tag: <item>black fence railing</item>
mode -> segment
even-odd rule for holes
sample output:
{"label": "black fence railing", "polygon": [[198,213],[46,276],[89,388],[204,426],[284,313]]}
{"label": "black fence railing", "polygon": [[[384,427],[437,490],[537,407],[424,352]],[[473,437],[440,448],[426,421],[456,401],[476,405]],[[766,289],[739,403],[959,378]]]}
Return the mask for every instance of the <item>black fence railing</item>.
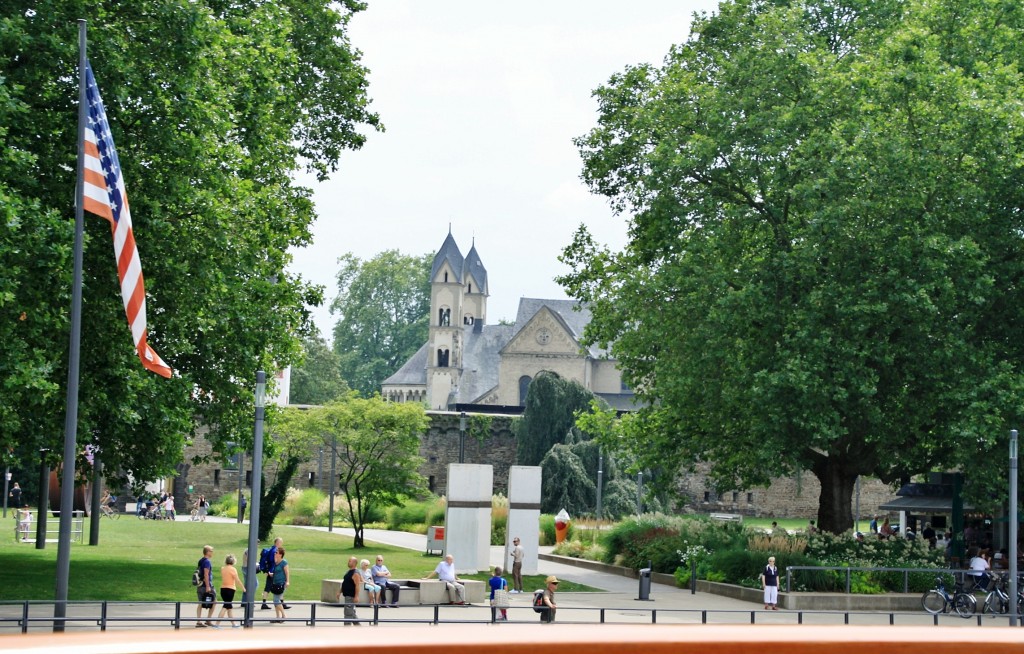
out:
{"label": "black fence railing", "polygon": [[[966,621],[954,614],[932,615],[924,612],[809,610],[778,611],[721,609],[662,609],[643,606],[613,607],[558,607],[558,623],[603,624],[671,623],[676,624],[785,624],[798,625],[849,624],[880,625],[946,625],[1007,626],[1012,624],[1010,614],[976,614]],[[53,616],[55,601],[24,601],[20,602],[0,602],[0,633],[43,631],[59,627],[63,631],[154,628],[192,628],[209,618],[194,615],[198,604],[193,602],[68,601],[62,618]],[[500,620],[499,610],[484,606],[425,605],[384,610],[379,606],[358,605],[359,618],[353,620],[344,617],[342,606],[313,602],[292,602],[285,624],[314,627],[358,623],[381,626],[392,624],[535,624],[539,617],[530,607],[509,607],[507,621]],[[274,613],[256,611],[248,627],[270,626],[271,621],[278,620]],[[211,621],[220,621],[223,628],[229,628],[229,617],[217,618],[215,614]],[[241,624],[244,619],[244,611],[236,609],[234,621]]]}
{"label": "black fence railing", "polygon": [[803,571],[822,572],[827,571],[845,573],[845,591],[848,595],[851,591],[851,582],[852,574],[856,572],[890,572],[903,573],[903,593],[909,593],[909,582],[910,574],[925,573],[932,575],[927,582],[931,583],[936,575],[942,575],[957,578],[962,582],[964,574],[971,574],[970,570],[965,570],[946,568],[916,568],[892,567],[801,566],[788,566],[786,572],[786,587],[785,592],[792,592],[793,573]]}

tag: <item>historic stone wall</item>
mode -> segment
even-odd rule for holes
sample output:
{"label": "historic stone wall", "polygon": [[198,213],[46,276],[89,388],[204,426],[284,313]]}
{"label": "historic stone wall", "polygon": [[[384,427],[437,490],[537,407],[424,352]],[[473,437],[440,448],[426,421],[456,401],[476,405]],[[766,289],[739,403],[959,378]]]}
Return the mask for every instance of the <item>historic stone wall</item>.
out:
{"label": "historic stone wall", "polygon": [[[718,512],[739,514],[758,517],[797,517],[816,518],[821,485],[812,473],[805,471],[797,477],[776,478],[768,488],[760,488],[730,491],[719,494],[715,493],[707,477],[708,465],[697,466],[697,471],[682,476],[679,487],[687,511],[702,513]],[[893,499],[894,493],[891,488],[877,479],[864,477],[860,483],[859,506],[861,518],[868,521],[871,515],[877,513],[879,505]],[[852,508],[856,516],[856,492]]]}
{"label": "historic stone wall", "polygon": [[[682,498],[678,511],[692,513],[736,513],[748,516],[764,517],[815,518],[817,513],[820,486],[812,474],[806,471],[797,478],[778,478],[767,488],[743,489],[716,494],[708,481],[705,467],[698,467],[696,472],[682,475],[679,485]],[[515,464],[516,444],[512,429],[516,416],[501,415],[467,414],[464,444],[464,463],[489,464],[494,468],[493,493],[507,494],[509,467]],[[211,456],[210,443],[200,435],[185,451],[186,463],[179,465],[179,475],[173,479],[171,488],[179,511],[185,510],[187,499],[203,494],[213,501],[225,494],[238,492],[238,472],[215,459],[203,464],[189,464],[194,456]],[[460,437],[460,414],[455,412],[436,412],[430,411],[431,426],[421,440],[420,455],[424,461],[419,471],[428,479],[428,486],[437,496],[447,493],[447,465],[459,461]],[[300,466],[292,485],[297,488],[317,487],[328,491],[330,471],[330,452],[325,448],[322,457],[319,451],[310,453],[310,458]],[[879,505],[892,499],[894,493],[888,486],[875,479],[862,478],[860,490],[860,514],[864,522],[877,512]],[[250,489],[252,463],[246,458],[246,492]],[[269,484],[273,480],[276,467],[270,465],[263,473]],[[187,492],[189,484],[193,487],[191,495]]]}

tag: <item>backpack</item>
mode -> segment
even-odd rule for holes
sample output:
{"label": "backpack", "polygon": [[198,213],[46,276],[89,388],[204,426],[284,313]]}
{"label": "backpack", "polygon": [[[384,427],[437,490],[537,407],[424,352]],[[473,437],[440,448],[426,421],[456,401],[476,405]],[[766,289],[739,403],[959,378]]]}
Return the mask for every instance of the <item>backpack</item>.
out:
{"label": "backpack", "polygon": [[544,602],[544,590],[536,590],[534,594],[532,605],[533,605],[533,610],[537,613],[542,613],[548,611],[549,607]]}
{"label": "backpack", "polygon": [[192,577],[192,585],[197,587],[201,585],[203,582],[201,568],[197,567],[194,571]]}
{"label": "backpack", "polygon": [[268,573],[270,572],[274,565],[273,560],[276,549],[275,545],[261,550],[258,568],[259,572]]}

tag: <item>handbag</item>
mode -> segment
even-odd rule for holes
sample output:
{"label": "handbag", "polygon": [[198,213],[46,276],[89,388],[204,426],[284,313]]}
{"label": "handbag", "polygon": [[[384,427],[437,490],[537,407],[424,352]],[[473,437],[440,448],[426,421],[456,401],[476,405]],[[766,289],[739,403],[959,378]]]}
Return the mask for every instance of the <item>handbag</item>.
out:
{"label": "handbag", "polygon": [[285,584],[281,583],[273,582],[270,587],[271,594],[276,595],[282,595],[285,591]]}
{"label": "handbag", "polygon": [[504,588],[494,591],[493,606],[497,608],[508,608],[510,605],[510,597],[508,589]]}

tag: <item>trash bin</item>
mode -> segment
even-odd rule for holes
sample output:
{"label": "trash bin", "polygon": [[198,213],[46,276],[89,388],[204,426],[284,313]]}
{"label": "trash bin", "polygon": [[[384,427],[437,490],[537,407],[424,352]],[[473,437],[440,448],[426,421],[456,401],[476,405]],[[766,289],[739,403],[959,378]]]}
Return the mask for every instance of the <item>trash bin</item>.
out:
{"label": "trash bin", "polygon": [[651,571],[652,573],[651,567],[639,569],[639,595],[638,600],[643,601],[650,601]]}

